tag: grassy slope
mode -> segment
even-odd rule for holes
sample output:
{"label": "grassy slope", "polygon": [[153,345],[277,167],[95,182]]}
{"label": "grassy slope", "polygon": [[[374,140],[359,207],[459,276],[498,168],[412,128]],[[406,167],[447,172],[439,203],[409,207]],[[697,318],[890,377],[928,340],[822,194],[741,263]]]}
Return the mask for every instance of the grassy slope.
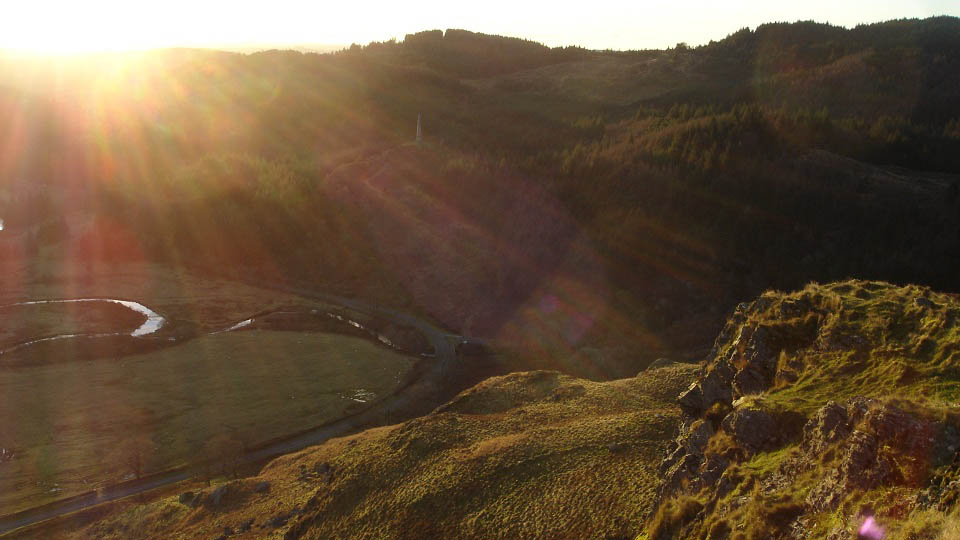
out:
{"label": "grassy slope", "polygon": [[[215,510],[204,506],[194,509],[178,504],[174,494],[143,505],[119,503],[84,529],[68,519],[20,534],[26,538],[55,534],[75,538],[205,538],[219,535],[227,525],[239,533],[239,524],[254,518],[253,530],[236,538],[293,538],[368,537],[426,538],[431,537],[597,537],[634,534],[649,509],[658,480],[654,469],[680,417],[672,398],[693,378],[694,366],[676,365],[645,372],[634,378],[601,383],[571,378],[554,372],[527,372],[492,378],[466,391],[428,416],[340,439],[274,460],[256,477],[231,482],[226,501]],[[295,510],[301,511],[282,527],[262,526],[274,517]],[[251,487],[261,481],[271,482],[270,494],[255,494]],[[322,462],[331,465],[332,476],[313,473]]]}
{"label": "grassy slope", "polygon": [[361,339],[330,334],[259,331],[246,331],[202,337],[168,349],[128,357],[25,367],[0,371],[0,439],[17,457],[0,468],[0,507],[5,513],[94,488],[106,480],[114,481],[131,472],[118,465],[117,448],[130,439],[144,438],[151,449],[145,468],[150,472],[190,462],[205,443],[221,435],[234,435],[249,446],[316,426],[363,405],[356,399],[371,400],[391,393],[415,361]]}

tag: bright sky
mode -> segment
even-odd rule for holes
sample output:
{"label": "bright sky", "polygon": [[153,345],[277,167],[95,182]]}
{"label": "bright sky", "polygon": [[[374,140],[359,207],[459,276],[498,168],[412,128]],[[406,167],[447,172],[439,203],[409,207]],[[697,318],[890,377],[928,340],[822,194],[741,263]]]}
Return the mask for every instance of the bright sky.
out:
{"label": "bright sky", "polygon": [[140,49],[173,46],[221,47],[225,46],[368,43],[402,37],[407,33],[428,29],[462,28],[480,32],[523,37],[553,45],[575,44],[597,49],[664,48],[682,41],[695,45],[722,38],[744,26],[755,27],[763,22],[812,20],[846,26],[898,18],[920,18],[935,15],[960,15],[960,0],[813,0],[780,2],[772,0],[660,0],[521,1],[513,0],[460,1],[456,0],[300,0],[32,0],[3,2],[0,12],[0,48],[39,52],[79,52]]}

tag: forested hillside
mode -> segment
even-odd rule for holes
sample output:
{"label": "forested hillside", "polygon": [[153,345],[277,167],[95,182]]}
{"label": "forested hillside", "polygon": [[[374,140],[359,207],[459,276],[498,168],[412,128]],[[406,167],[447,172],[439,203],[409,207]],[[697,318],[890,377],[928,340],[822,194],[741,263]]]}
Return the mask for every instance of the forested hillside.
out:
{"label": "forested hillside", "polygon": [[[945,17],[891,22],[848,29],[813,23],[768,24],[695,49],[681,45],[666,51],[598,52],[453,30],[427,32],[325,55],[273,50],[249,55],[181,50],[38,62],[11,57],[0,60],[0,215],[6,226],[0,241],[4,265],[28,265],[37,253],[71,265],[98,258],[165,262],[208,273],[311,286],[414,309],[453,329],[540,354],[524,356],[574,374],[600,378],[630,374],[660,355],[693,360],[706,352],[728,309],[770,287],[794,289],[811,280],[826,281],[848,277],[928,284],[949,292],[960,289],[955,269],[960,251],[960,20]],[[418,114],[422,114],[424,144],[412,145]]]}

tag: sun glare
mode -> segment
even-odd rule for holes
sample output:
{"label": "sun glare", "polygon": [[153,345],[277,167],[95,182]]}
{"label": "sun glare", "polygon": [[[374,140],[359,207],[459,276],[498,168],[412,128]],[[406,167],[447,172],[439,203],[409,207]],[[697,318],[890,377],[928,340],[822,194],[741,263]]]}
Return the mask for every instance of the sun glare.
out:
{"label": "sun glare", "polygon": [[137,8],[125,7],[120,3],[102,1],[69,3],[49,2],[25,3],[11,7],[4,7],[4,22],[0,24],[0,48],[22,53],[47,54],[80,54],[96,52],[110,52],[145,49],[166,45],[158,32],[149,30],[149,26],[156,28],[169,27],[170,21],[168,16],[158,17],[142,7]]}

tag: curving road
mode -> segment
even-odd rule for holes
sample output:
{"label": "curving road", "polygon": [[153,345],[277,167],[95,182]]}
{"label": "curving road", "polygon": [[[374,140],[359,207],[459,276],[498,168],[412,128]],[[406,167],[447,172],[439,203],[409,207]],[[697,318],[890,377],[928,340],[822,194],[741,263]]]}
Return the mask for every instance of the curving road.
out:
{"label": "curving road", "polygon": [[[436,391],[447,373],[447,367],[456,360],[456,344],[464,339],[415,316],[392,309],[369,304],[360,300],[293,287],[265,286],[260,282],[259,287],[296,294],[300,296],[343,306],[358,311],[377,315],[398,324],[416,328],[424,334],[435,350],[435,357],[428,367],[406,386],[363,411],[308,431],[254,450],[244,456],[243,463],[254,463],[321,443],[329,439],[381,424],[391,412],[415,410],[436,401]],[[0,536],[13,530],[111,501],[127,497],[186,480],[196,475],[196,470],[178,469],[152,475],[147,478],[109,486],[96,492],[91,492],[6,516],[0,517]]]}

